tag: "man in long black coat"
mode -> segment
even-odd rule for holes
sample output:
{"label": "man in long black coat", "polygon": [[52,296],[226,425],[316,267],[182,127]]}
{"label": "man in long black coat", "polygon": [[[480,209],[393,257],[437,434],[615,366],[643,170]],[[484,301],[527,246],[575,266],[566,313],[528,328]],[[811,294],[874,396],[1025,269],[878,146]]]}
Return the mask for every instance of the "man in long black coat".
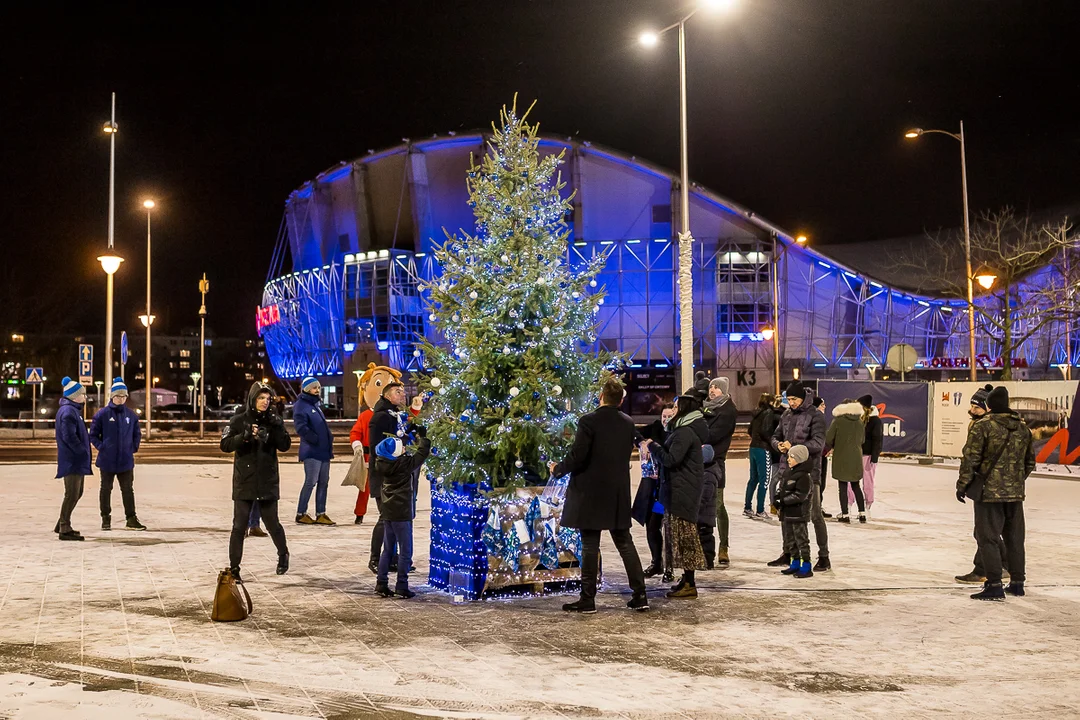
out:
{"label": "man in long black coat", "polygon": [[582,539],[582,587],[579,601],[563,605],[563,610],[570,612],[594,613],[601,531],[608,530],[622,558],[633,593],[627,607],[636,610],[648,610],[644,573],[631,534],[630,459],[638,434],[633,421],[618,409],[624,397],[623,385],[616,379],[606,380],[600,393],[600,408],[580,418],[573,446],[561,463],[549,463],[553,477],[571,475],[561,522],[563,526],[580,529]]}

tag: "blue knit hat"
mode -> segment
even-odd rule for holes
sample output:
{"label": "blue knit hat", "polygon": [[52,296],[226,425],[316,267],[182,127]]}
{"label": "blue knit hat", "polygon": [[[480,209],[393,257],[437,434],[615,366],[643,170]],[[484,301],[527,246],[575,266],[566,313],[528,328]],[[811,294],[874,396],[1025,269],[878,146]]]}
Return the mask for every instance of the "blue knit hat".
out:
{"label": "blue knit hat", "polygon": [[85,388],[77,381],[67,376],[65,376],[62,380],[63,397],[70,398]]}
{"label": "blue knit hat", "polygon": [[319,384],[319,381],[313,377],[309,376],[304,378],[301,382],[301,392],[307,392],[312,385]]}
{"label": "blue knit hat", "polygon": [[398,458],[404,453],[404,447],[402,441],[397,438],[391,438],[387,437],[376,446],[376,456],[391,460]]}
{"label": "blue knit hat", "polygon": [[111,386],[110,393],[110,399],[119,394],[128,394],[128,389],[122,378],[115,378]]}

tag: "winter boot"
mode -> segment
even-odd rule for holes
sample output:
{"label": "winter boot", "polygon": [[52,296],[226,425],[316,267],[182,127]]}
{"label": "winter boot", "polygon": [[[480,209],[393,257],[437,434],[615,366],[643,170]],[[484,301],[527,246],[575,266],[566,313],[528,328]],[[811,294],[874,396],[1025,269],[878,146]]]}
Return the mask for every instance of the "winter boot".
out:
{"label": "winter boot", "polygon": [[283,555],[279,555],[279,561],[276,568],[276,575],[282,575],[286,574],[289,568],[289,563],[290,557],[289,553],[284,553]]}
{"label": "winter boot", "polygon": [[259,526],[253,526],[248,529],[248,535],[252,537],[267,537],[268,533]]}
{"label": "winter boot", "polygon": [[1011,581],[1005,589],[1005,592],[1012,595],[1020,597],[1025,596],[1024,583],[1021,581]]}
{"label": "winter boot", "polygon": [[140,523],[136,515],[131,517],[127,518],[125,526],[126,529],[139,531],[146,530],[146,526]]}
{"label": "winter boot", "polygon": [[336,526],[336,523],[329,518],[325,513],[322,513],[317,516],[315,523],[317,524],[329,526]]}
{"label": "winter boot", "polygon": [[970,596],[972,599],[988,601],[1005,601],[1005,593],[1003,585],[1000,582],[994,583],[987,582],[984,586],[983,590]]}
{"label": "winter boot", "polygon": [[723,568],[727,568],[729,566],[730,562],[727,548],[720,548],[718,551],[718,555],[716,563],[719,567]]}
{"label": "winter boot", "polygon": [[111,531],[111,516],[102,516],[101,529],[104,531]]}
{"label": "winter boot", "polygon": [[767,566],[774,567],[779,567],[791,564],[791,556],[785,552],[780,556],[776,559],[767,563]]}
{"label": "winter boot", "polygon": [[824,572],[831,571],[831,564],[830,560],[826,557],[826,558],[819,557],[817,562],[813,567],[813,572]]}
{"label": "winter boot", "polygon": [[789,566],[789,567],[781,571],[784,575],[793,575],[798,572],[802,566],[802,561],[797,557],[793,557]]}
{"label": "winter boot", "polygon": [[239,583],[243,583],[241,576],[239,567],[233,567],[229,569],[234,580]]}
{"label": "winter boot", "polygon": [[363,523],[364,516],[358,515],[359,516],[355,516],[354,524],[359,525]]}
{"label": "winter boot", "polygon": [[304,514],[297,514],[296,518],[295,520],[297,524],[315,524],[316,521],[307,514],[303,513]]}
{"label": "winter boot", "polygon": [[647,611],[649,608],[648,597],[643,593],[638,594],[634,594],[631,600],[627,602],[627,607],[632,610],[639,611]]}
{"label": "winter boot", "polygon": [[954,578],[958,583],[975,584],[985,584],[987,579],[984,575],[980,575],[973,571],[965,575],[959,575]]}
{"label": "winter boot", "polygon": [[385,598],[389,598],[393,597],[394,593],[389,588],[387,582],[377,582],[375,589],[375,593],[379,596]]}
{"label": "winter boot", "polygon": [[851,520],[849,515],[845,513],[840,513],[835,518],[838,523],[850,524]]}
{"label": "winter boot", "polygon": [[662,569],[661,566],[655,563],[652,563],[644,569],[643,573],[645,578],[651,578],[662,573]]}
{"label": "winter boot", "polygon": [[698,597],[698,593],[695,584],[688,583],[684,580],[680,580],[679,584],[665,595],[669,598],[693,599]]}
{"label": "winter boot", "polygon": [[867,517],[865,512],[859,512],[858,517],[859,523],[862,524],[866,524],[867,522]]}
{"label": "winter boot", "polygon": [[410,590],[407,585],[398,585],[395,589],[394,594],[405,599],[410,599],[416,596],[415,592]]}
{"label": "winter boot", "polygon": [[793,577],[802,579],[805,578],[813,577],[814,573],[811,567],[809,560],[803,560],[798,570],[792,574]]}
{"label": "winter boot", "polygon": [[568,612],[584,614],[594,614],[597,612],[594,600],[590,599],[579,599],[578,601],[564,604],[561,609],[565,612]]}
{"label": "winter boot", "polygon": [[674,582],[674,576],[672,571],[669,570],[664,572],[661,579],[663,583],[670,583]]}
{"label": "winter boot", "polygon": [[84,537],[76,531],[73,530],[68,532],[61,532],[58,536],[61,541],[83,541]]}

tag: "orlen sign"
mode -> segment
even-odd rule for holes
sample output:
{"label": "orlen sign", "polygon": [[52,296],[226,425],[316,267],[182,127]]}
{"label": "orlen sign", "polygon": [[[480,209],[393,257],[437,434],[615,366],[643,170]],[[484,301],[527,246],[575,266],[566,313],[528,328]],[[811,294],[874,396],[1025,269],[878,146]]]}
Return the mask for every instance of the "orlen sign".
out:
{"label": "orlen sign", "polygon": [[[937,369],[969,369],[969,357],[932,357],[924,360],[924,366]],[[983,368],[1004,368],[1004,358],[992,358],[984,352],[976,357],[977,364]],[[1029,368],[1026,358],[1020,357],[1011,359],[1011,368]]]}
{"label": "orlen sign", "polygon": [[280,322],[280,312],[277,304],[265,307],[257,307],[256,312],[256,323],[258,333],[261,337],[263,329],[269,326],[274,325]]}

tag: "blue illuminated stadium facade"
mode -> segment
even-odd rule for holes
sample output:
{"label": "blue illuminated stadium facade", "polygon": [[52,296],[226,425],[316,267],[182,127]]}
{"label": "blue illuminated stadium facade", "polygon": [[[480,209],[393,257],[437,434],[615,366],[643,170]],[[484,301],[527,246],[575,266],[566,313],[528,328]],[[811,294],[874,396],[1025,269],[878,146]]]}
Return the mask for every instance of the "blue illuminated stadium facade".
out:
{"label": "blue illuminated stadium facade", "polygon": [[[345,408],[356,407],[353,374],[372,360],[414,370],[414,340],[419,334],[435,337],[417,284],[438,274],[431,248],[450,232],[474,227],[464,179],[472,156],[485,152],[485,135],[471,134],[411,142],[331,168],[289,195],[259,314],[260,331],[277,375],[288,380],[311,374],[345,392]],[[748,210],[702,187],[692,186],[690,215],[693,235],[695,366],[714,372],[755,370],[760,378],[771,378],[774,349],[759,333],[771,320],[771,254],[777,246],[782,375],[789,380],[796,368],[806,377],[847,377],[869,364],[882,365],[887,348],[901,341],[915,346],[922,358],[967,357],[966,304],[908,293],[794,242],[791,235]],[[569,260],[573,265],[599,252],[611,253],[599,281],[609,297],[599,315],[598,344],[629,356],[631,367],[668,369],[678,364],[677,245],[672,239],[679,225],[677,176],[647,163],[583,142],[544,138],[541,151],[566,154],[562,172],[567,194],[574,192]],[[1021,354],[1034,371],[1046,371],[1065,360],[1064,329],[1050,324],[1024,344]],[[984,327],[977,334],[978,351],[996,358],[999,341]]]}

